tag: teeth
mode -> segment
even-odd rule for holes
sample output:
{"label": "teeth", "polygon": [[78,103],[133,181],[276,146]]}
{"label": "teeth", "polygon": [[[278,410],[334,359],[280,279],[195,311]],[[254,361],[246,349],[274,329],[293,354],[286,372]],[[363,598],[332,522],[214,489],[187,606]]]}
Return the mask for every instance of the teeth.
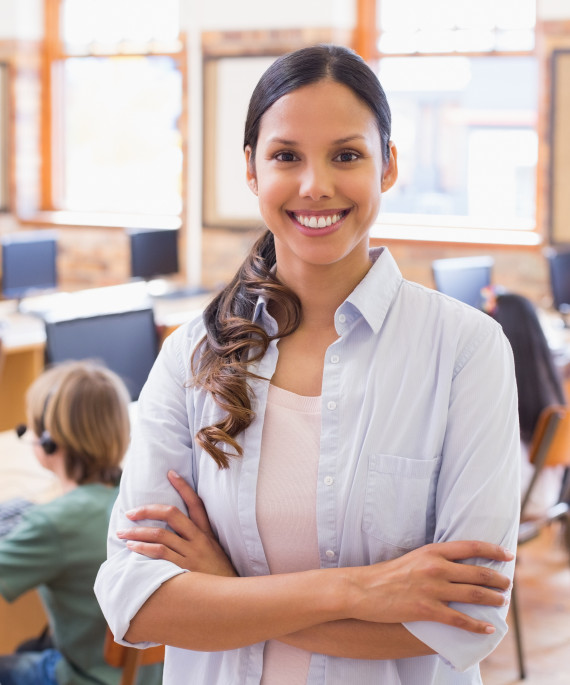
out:
{"label": "teeth", "polygon": [[321,216],[318,217],[314,215],[310,216],[294,215],[294,218],[301,224],[306,227],[313,228],[324,228],[332,225],[339,221],[342,215],[343,214],[333,214],[335,215]]}

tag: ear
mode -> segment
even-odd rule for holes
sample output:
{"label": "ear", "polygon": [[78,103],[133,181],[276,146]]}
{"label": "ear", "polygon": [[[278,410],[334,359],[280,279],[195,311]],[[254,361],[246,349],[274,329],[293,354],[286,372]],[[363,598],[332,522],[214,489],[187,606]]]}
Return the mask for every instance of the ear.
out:
{"label": "ear", "polygon": [[390,141],[389,145],[390,149],[390,158],[388,164],[384,167],[381,185],[381,191],[384,192],[388,190],[393,186],[397,179],[398,174],[397,163],[397,149],[394,143]]}
{"label": "ear", "polygon": [[247,183],[251,191],[257,196],[258,192],[257,179],[255,167],[255,163],[252,156],[252,151],[251,146],[247,145],[245,149],[246,169],[246,177]]}

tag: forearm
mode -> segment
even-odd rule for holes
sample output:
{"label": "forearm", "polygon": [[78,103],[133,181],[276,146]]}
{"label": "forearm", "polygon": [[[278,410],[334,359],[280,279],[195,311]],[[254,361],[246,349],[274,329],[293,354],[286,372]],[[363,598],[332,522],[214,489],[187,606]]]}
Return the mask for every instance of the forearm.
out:
{"label": "forearm", "polygon": [[124,639],[133,643],[149,641],[200,651],[216,651],[233,649],[303,630],[317,623],[340,619],[346,617],[348,586],[340,569],[333,569],[262,577],[230,578],[198,573],[179,574],[166,582],[150,596],[132,620]]}
{"label": "forearm", "polygon": [[329,622],[314,626],[280,638],[282,642],[308,651],[338,657],[357,659],[397,659],[434,654],[433,650],[414,636],[402,624],[375,623],[348,619]]}

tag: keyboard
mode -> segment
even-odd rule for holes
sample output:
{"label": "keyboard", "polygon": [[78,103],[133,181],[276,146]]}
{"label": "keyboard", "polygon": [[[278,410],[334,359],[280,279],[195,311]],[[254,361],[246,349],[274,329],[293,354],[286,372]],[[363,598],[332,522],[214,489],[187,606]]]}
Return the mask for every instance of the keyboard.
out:
{"label": "keyboard", "polygon": [[30,507],[34,505],[34,503],[25,499],[17,497],[0,503],[0,537],[4,537],[9,534],[14,527],[18,524],[26,510]]}

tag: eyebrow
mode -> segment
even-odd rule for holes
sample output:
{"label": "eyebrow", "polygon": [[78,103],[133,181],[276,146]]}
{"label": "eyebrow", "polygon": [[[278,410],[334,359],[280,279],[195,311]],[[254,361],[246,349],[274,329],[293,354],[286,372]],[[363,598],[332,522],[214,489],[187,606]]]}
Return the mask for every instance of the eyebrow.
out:
{"label": "eyebrow", "polygon": [[[332,145],[343,145],[356,140],[365,140],[365,136],[361,134],[354,134],[332,141]],[[294,146],[298,144],[297,141],[276,137],[269,139],[268,144],[278,144],[288,146]]]}

